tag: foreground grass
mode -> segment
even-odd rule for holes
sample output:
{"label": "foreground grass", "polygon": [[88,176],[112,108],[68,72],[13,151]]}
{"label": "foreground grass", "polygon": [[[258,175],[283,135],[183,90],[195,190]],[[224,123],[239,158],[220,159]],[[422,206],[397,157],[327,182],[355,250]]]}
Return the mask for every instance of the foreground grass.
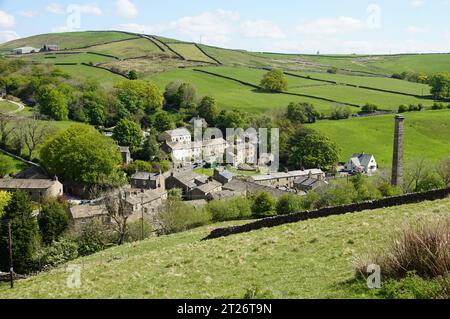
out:
{"label": "foreground grass", "polygon": [[425,216],[449,215],[450,199],[325,218],[256,231],[205,242],[199,241],[214,227],[206,227],[175,235],[162,237],[110,249],[106,251],[71,263],[82,267],[81,276],[82,284],[80,289],[67,289],[66,282],[68,274],[64,267],[18,282],[14,290],[10,290],[6,284],[0,285],[0,295],[4,298],[242,298],[248,289],[258,288],[264,292],[264,297],[285,298],[374,298],[375,294],[364,287],[363,283],[354,281],[354,271],[352,262],[356,256],[387,245],[392,234],[406,222]]}
{"label": "foreground grass", "polygon": [[0,114],[6,114],[17,110],[18,108],[18,106],[14,104],[7,101],[0,101]]}
{"label": "foreground grass", "polygon": [[[381,116],[360,118],[337,121],[321,121],[308,126],[325,134],[335,141],[342,150],[340,161],[348,161],[352,154],[364,152],[374,154],[379,165],[385,168],[392,164],[392,159],[394,132],[394,115]],[[406,119],[405,126],[405,161],[411,161],[420,156],[422,156],[432,161],[439,161],[450,155],[450,110],[443,110],[439,111],[430,111],[406,113],[404,115]]]}

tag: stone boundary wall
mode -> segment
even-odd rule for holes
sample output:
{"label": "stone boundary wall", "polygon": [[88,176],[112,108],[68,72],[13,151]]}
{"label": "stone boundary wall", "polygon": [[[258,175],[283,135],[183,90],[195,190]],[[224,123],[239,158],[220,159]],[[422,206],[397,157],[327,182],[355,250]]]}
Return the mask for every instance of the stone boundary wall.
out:
{"label": "stone boundary wall", "polygon": [[265,228],[270,228],[286,224],[299,222],[311,219],[323,218],[325,217],[344,214],[397,206],[435,200],[444,199],[450,195],[450,188],[447,188],[425,192],[408,194],[371,201],[334,207],[328,207],[309,212],[308,211],[287,215],[277,216],[260,220],[244,225],[225,228],[214,229],[203,241],[225,237],[235,234],[244,233]]}

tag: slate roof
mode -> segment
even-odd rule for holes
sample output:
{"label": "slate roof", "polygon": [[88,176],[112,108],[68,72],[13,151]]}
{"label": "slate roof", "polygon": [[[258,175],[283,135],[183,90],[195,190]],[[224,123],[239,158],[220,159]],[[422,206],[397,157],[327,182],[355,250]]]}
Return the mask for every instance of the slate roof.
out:
{"label": "slate roof", "polygon": [[176,137],[180,136],[191,135],[191,133],[185,128],[180,128],[178,129],[167,131],[165,133],[172,137]]}
{"label": "slate roof", "polygon": [[74,206],[70,208],[70,213],[71,215],[73,220],[81,219],[90,218],[107,215],[107,211],[103,205],[77,205],[79,206]]}
{"label": "slate roof", "polygon": [[136,180],[146,180],[144,181],[152,180],[156,180],[159,174],[147,172],[137,172],[131,176],[131,179]]}
{"label": "slate roof", "polygon": [[0,188],[5,189],[47,189],[60,182],[57,181],[45,179],[1,179],[0,182]]}
{"label": "slate roof", "polygon": [[196,188],[197,189],[202,192],[202,193],[207,194],[213,191],[218,188],[221,188],[222,186],[222,184],[218,182],[214,181],[211,182],[203,185],[202,185]]}
{"label": "slate roof", "polygon": [[322,170],[318,169],[313,169],[309,170],[301,170],[286,172],[288,173],[279,172],[263,175],[256,175],[251,178],[255,181],[262,181],[275,179],[292,178],[298,177],[307,176],[310,174],[315,175],[321,175],[325,173]]}

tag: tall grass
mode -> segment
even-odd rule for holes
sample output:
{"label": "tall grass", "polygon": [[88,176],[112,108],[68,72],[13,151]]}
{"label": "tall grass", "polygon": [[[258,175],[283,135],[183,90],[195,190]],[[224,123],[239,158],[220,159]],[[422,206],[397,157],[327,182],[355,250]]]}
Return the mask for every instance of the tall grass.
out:
{"label": "tall grass", "polygon": [[409,272],[414,272],[421,277],[429,279],[448,276],[450,268],[450,216],[442,217],[422,218],[413,223],[406,225],[401,231],[396,234],[387,250],[375,253],[368,256],[358,258],[355,262],[355,267],[358,274],[362,275],[366,274],[368,264],[375,264],[379,265],[383,276],[396,279],[406,277]]}

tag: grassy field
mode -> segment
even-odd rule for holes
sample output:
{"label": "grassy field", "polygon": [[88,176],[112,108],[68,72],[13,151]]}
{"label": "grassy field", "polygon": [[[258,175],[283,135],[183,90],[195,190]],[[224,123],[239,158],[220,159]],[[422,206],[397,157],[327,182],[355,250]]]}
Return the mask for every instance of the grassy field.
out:
{"label": "grassy field", "polygon": [[74,65],[76,66],[68,65],[59,65],[57,67],[70,75],[75,77],[79,77],[93,80],[98,82],[102,85],[106,87],[111,87],[117,82],[125,80],[125,78],[121,76],[112,73],[108,71],[92,67],[81,65]]}
{"label": "grassy field", "polygon": [[3,159],[7,160],[11,159],[13,164],[13,165],[12,169],[7,172],[7,175],[11,175],[21,171],[28,167],[28,165],[24,163],[6,155],[2,153],[0,153],[0,162],[4,160]]}
{"label": "grassy field", "polygon": [[62,63],[97,63],[110,61],[115,59],[107,57],[94,54],[83,53],[75,54],[64,54],[42,53],[38,53],[36,54],[30,54],[20,58],[22,59],[38,63],[47,63],[51,64]]}
{"label": "grassy field", "polygon": [[[337,143],[342,150],[340,161],[347,161],[353,153],[360,153],[362,152],[374,154],[378,163],[383,168],[391,167],[392,161],[394,126],[394,115],[388,115],[384,116],[370,117],[352,119],[339,121],[322,121],[308,126],[319,131],[328,136]],[[403,114],[406,118],[405,127],[405,161],[411,161],[420,156],[422,156],[432,161],[439,161],[450,155],[450,110],[443,110],[441,111],[431,111],[408,113]]]}
{"label": "grassy field", "polygon": [[183,57],[188,60],[200,61],[205,62],[215,63],[215,61],[214,61],[207,56],[193,44],[181,43],[170,43],[172,44],[168,44],[172,49]]}
{"label": "grassy field", "polygon": [[332,103],[316,99],[279,94],[273,94],[260,92],[250,87],[228,80],[187,69],[183,70],[173,70],[148,78],[154,82],[163,90],[168,83],[176,80],[180,80],[194,84],[196,87],[200,96],[211,95],[217,99],[219,107],[223,109],[237,109],[251,113],[269,113],[284,111],[290,102],[308,102],[314,104],[319,111],[326,113],[331,112]]}
{"label": "grassy field", "polygon": [[135,38],[135,36],[120,32],[99,32],[94,31],[90,32],[79,32],[61,33],[43,34],[8,42],[0,45],[0,50],[11,50],[20,47],[29,46],[39,48],[43,47],[44,44],[55,44],[59,46],[59,49],[74,49],[87,46],[100,44],[120,40]]}
{"label": "grassy field", "polygon": [[402,80],[388,78],[369,76],[360,76],[344,74],[335,74],[312,72],[293,72],[294,74],[298,74],[302,76],[308,76],[312,78],[329,81],[333,81],[339,83],[370,87],[373,88],[399,92],[401,93],[412,94],[422,96],[426,96],[430,94],[430,87],[429,85],[410,82]]}
{"label": "grassy field", "polygon": [[0,114],[4,114],[12,112],[17,110],[19,108],[16,105],[6,101],[0,101]]}
{"label": "grassy field", "polygon": [[101,253],[74,261],[69,264],[81,266],[81,289],[68,289],[66,285],[68,273],[64,267],[18,282],[12,291],[6,283],[0,285],[1,298],[195,298],[243,298],[248,290],[259,289],[263,298],[375,298],[374,291],[364,287],[364,283],[355,281],[352,263],[355,257],[386,245],[393,239],[394,232],[405,223],[426,216],[449,215],[450,199],[409,205],[313,220],[266,229],[205,242],[200,241],[211,229],[222,225],[201,228],[189,232],[157,238],[110,249]]}
{"label": "grassy field", "polygon": [[118,42],[100,45],[86,49],[86,51],[99,53],[111,55],[123,59],[135,57],[139,57],[162,52],[157,46],[148,39],[141,38],[120,42]]}

